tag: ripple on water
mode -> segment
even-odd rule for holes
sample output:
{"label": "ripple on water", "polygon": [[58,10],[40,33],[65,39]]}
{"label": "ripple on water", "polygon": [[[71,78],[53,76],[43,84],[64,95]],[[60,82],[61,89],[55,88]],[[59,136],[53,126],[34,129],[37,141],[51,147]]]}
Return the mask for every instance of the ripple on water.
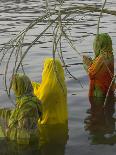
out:
{"label": "ripple on water", "polygon": [[[78,81],[75,80],[69,75],[66,76],[66,80],[68,88],[68,100],[69,122],[69,138],[65,150],[65,154],[63,151],[61,155],[94,155],[115,155],[116,151],[115,145],[111,146],[102,144],[96,145],[91,145],[91,135],[87,130],[86,132],[84,121],[88,116],[87,110],[91,107],[88,98],[88,90],[89,84],[88,77],[86,73],[83,69],[82,62],[82,55],[85,54],[89,55],[93,57],[93,51],[92,47],[94,35],[96,34],[97,24],[98,17],[99,13],[91,13],[87,12],[85,17],[83,18],[81,13],[75,17],[76,19],[75,21],[72,15],[68,24],[68,29],[67,33],[74,43],[74,44],[78,51],[81,55],[81,57],[71,48],[67,41],[68,40],[63,40],[62,46],[64,59],[69,70],[74,76],[78,78]],[[45,1],[39,0],[1,0],[0,3],[0,45],[6,43],[9,39],[22,30],[33,20],[40,16],[44,14],[45,10]],[[44,58],[48,56],[52,56],[52,44],[53,40],[52,36],[53,34],[51,29],[39,40],[34,47],[30,49],[29,53],[25,59],[24,65],[27,75],[33,80],[37,81],[41,81],[41,76]],[[100,25],[100,32],[107,32],[111,35],[113,43],[114,54],[116,61],[116,55],[115,53],[116,49],[116,16],[109,15],[103,14]],[[30,44],[42,31],[46,26],[46,20],[40,23],[31,30],[27,35],[24,42],[23,46],[25,51]],[[67,8],[71,6],[82,5],[93,5],[99,7],[101,6],[101,0],[66,0],[63,8]],[[4,90],[3,83],[1,82],[0,85],[0,106],[4,107],[8,107],[12,105],[9,101]],[[115,10],[116,6],[115,0],[109,1],[107,3],[106,8],[113,9]],[[51,7],[54,7],[54,0],[50,0]],[[12,57],[11,68],[8,70],[11,74],[12,64],[14,61]],[[10,152],[7,151],[6,155],[10,155]],[[0,146],[4,148],[0,140]],[[1,77],[0,78],[0,82],[2,80]],[[3,155],[0,151],[0,155]],[[116,66],[116,62],[115,60],[115,66]],[[32,154],[30,150],[30,155]],[[71,38],[70,31],[72,36]],[[116,69],[115,67],[115,73]]]}

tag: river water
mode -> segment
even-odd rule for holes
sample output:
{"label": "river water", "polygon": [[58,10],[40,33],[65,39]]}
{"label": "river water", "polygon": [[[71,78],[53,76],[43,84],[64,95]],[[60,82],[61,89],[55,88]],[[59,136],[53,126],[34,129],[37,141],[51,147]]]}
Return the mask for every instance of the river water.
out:
{"label": "river water", "polygon": [[[27,154],[58,155],[97,155],[116,155],[116,146],[115,119],[115,113],[113,110],[113,115],[108,119],[103,113],[99,119],[105,118],[101,122],[100,128],[98,133],[94,130],[94,126],[99,129],[100,120],[94,121],[94,117],[93,117],[87,112],[90,107],[90,104],[88,98],[88,77],[82,66],[82,60],[80,56],[70,47],[65,40],[63,43],[63,55],[66,63],[68,67],[72,74],[80,80],[83,87],[81,87],[80,83],[72,78],[68,75],[66,75],[66,79],[68,90],[68,109],[69,113],[68,134],[68,139],[65,139],[65,143],[59,143],[63,141],[63,137],[60,137],[62,140],[58,143],[51,145],[44,148],[43,151],[37,153],[37,150],[29,149],[27,153],[16,152],[14,147],[14,153],[11,153],[9,148],[7,151],[5,142],[0,141],[0,155],[23,154]],[[0,0],[0,47],[12,38],[27,26],[33,20],[39,16],[43,15],[45,11],[45,1],[39,0]],[[70,21],[69,26],[71,26],[71,36],[73,39],[76,47],[82,56],[84,51],[87,55],[93,56],[92,44],[95,33],[96,35],[98,17],[99,13],[92,13],[88,12],[81,21],[72,24],[73,20]],[[38,44],[31,49],[26,57],[24,62],[25,66],[25,70],[28,76],[34,81],[41,81],[42,63],[44,58],[48,56],[52,56],[52,35],[50,30],[39,40]],[[103,14],[100,25],[100,32],[105,32],[109,33],[112,38],[114,52],[115,62],[115,67],[116,65],[116,16],[105,14]],[[71,6],[80,5],[91,5],[99,7],[101,6],[101,0],[65,0],[64,7],[67,8]],[[26,37],[25,49],[29,44],[45,27],[47,23],[39,23],[30,31]],[[2,107],[11,106],[11,104],[7,97],[2,82],[0,84],[0,104]],[[113,10],[116,10],[116,4],[115,0],[107,0],[106,8]],[[49,3],[52,8],[56,2],[51,0]],[[82,15],[81,13],[76,16],[77,21]],[[10,67],[9,72],[13,69]],[[2,74],[0,80],[2,81]],[[98,126],[96,125],[98,122]],[[115,71],[116,73],[116,66]]]}

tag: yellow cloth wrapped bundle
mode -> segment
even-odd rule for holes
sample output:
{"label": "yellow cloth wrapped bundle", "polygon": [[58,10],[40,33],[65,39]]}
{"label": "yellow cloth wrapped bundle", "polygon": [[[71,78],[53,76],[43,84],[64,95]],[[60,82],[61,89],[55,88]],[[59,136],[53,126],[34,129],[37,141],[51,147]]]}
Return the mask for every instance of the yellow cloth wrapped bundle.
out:
{"label": "yellow cloth wrapped bundle", "polygon": [[40,85],[40,87],[38,83],[32,82],[32,84],[34,88],[34,92],[37,97],[41,100],[42,104],[42,108],[43,112],[42,119],[38,121],[42,124],[50,124],[63,123],[67,122],[68,118],[67,105],[67,90],[65,82],[64,71],[60,62],[58,59],[48,58],[46,58],[44,62],[44,68],[42,74],[42,81]]}

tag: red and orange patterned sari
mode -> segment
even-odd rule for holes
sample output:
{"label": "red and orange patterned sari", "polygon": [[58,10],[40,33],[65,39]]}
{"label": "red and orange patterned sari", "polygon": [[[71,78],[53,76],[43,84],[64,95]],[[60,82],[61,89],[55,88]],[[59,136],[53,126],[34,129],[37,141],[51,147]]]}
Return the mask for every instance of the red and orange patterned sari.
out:
{"label": "red and orange patterned sari", "polygon": [[[90,83],[89,96],[93,96],[100,97],[106,96],[108,89],[109,91],[108,96],[112,96],[113,94],[113,84],[110,83],[112,83],[112,79],[114,74],[114,58],[112,53],[110,52],[106,52],[103,54],[101,54],[93,60],[93,62],[88,68],[88,72],[90,80]],[[110,90],[109,88],[110,86]]]}

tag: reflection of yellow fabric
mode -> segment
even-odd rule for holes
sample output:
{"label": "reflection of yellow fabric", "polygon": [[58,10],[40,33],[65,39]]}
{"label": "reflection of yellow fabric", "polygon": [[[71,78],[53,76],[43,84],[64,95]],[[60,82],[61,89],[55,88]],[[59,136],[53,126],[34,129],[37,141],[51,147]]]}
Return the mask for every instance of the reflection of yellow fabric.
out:
{"label": "reflection of yellow fabric", "polygon": [[54,144],[52,143],[56,144],[60,144],[65,145],[67,143],[68,135],[68,124],[66,123],[62,124],[55,124],[45,125],[41,124],[39,125],[40,139],[40,145],[51,144],[49,143]]}
{"label": "reflection of yellow fabric", "polygon": [[34,86],[34,92],[36,96],[40,99],[42,103],[43,113],[42,117],[41,124],[48,124],[63,123],[68,120],[67,108],[67,90],[65,82],[64,71],[59,60],[56,59],[55,61],[51,58],[46,58],[44,64],[44,68],[42,74],[42,82],[38,88],[38,90],[34,82],[33,88]]}

